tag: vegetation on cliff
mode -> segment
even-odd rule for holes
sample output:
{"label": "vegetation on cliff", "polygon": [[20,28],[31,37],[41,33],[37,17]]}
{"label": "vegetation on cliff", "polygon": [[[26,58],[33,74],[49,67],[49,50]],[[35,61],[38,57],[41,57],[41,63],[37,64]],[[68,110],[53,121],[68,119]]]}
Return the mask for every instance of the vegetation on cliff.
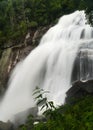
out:
{"label": "vegetation on cliff", "polygon": [[83,98],[78,100],[75,104],[69,105],[65,104],[67,105],[60,106],[57,110],[56,108],[53,112],[51,109],[49,111],[45,112],[46,122],[43,122],[43,121],[35,125],[33,125],[33,119],[30,115],[27,122],[25,125],[20,126],[18,130],[29,130],[29,127],[32,130],[92,130],[93,128],[93,96],[86,96],[88,97],[83,97]]}
{"label": "vegetation on cliff", "polygon": [[[85,10],[90,14],[90,13],[93,8],[93,4],[92,0],[0,0],[0,48],[3,48],[5,44],[6,44],[9,42],[14,42],[18,44],[19,43],[19,39],[23,37],[28,29],[31,29],[36,28],[40,26],[44,26],[48,24],[52,23],[58,19],[56,18],[58,18],[63,15],[66,14],[70,13],[78,9],[80,10],[84,9]],[[93,22],[93,21],[89,20],[92,22]],[[90,18],[91,20],[91,15]]]}

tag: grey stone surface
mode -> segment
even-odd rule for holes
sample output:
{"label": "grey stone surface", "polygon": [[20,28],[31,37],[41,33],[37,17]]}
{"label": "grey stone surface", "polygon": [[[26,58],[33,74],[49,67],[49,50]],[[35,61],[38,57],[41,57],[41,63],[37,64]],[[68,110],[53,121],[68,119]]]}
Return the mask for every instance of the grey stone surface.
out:
{"label": "grey stone surface", "polygon": [[84,97],[84,96],[93,95],[93,80],[91,80],[84,82],[78,81],[72,84],[72,87],[68,90],[66,94],[67,94],[66,101],[66,103],[70,103],[73,102],[73,99],[78,99]]}
{"label": "grey stone surface", "polygon": [[24,111],[20,112],[15,115],[14,116],[14,124],[17,126],[21,124],[24,124],[26,121],[28,116],[31,115],[32,115],[33,118],[37,117],[38,109],[37,107],[34,107],[30,108]]}
{"label": "grey stone surface", "polygon": [[5,122],[7,123],[0,121],[0,130],[14,130],[13,125],[11,122]]}

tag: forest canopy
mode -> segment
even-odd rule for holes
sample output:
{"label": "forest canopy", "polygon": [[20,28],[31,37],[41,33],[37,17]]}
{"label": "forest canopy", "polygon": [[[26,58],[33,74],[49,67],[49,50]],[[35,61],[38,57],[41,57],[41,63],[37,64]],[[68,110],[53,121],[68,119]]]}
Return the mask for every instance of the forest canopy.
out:
{"label": "forest canopy", "polygon": [[29,27],[30,28],[36,28],[42,26],[48,25],[55,22],[59,17],[65,14],[68,14],[76,10],[86,10],[90,17],[90,22],[93,22],[91,19],[91,15],[90,15],[93,8],[93,1],[91,0],[0,0],[0,45],[1,47],[10,40],[10,39],[15,41],[18,37],[19,38],[25,34]]}

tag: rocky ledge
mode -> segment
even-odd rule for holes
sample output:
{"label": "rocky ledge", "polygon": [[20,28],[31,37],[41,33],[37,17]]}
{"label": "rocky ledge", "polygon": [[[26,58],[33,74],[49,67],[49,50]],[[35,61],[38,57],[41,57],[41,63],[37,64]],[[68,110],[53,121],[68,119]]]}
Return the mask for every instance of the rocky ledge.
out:
{"label": "rocky ledge", "polygon": [[66,103],[71,103],[69,104],[74,103],[74,101],[84,97],[85,96],[91,96],[89,95],[93,96],[93,80],[90,80],[85,82],[79,81],[77,81],[71,85],[73,86],[68,90],[66,94],[67,94],[66,101]]}

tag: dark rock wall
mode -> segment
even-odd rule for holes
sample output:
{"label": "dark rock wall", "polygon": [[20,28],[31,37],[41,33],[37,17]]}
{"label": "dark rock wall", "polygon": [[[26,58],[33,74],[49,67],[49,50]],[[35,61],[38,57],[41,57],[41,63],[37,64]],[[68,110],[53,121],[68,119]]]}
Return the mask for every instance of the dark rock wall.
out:
{"label": "dark rock wall", "polygon": [[42,27],[36,30],[30,30],[27,34],[24,39],[25,40],[21,42],[23,43],[18,43],[18,45],[14,44],[16,45],[13,44],[13,46],[11,45],[12,46],[8,45],[10,46],[7,45],[4,49],[2,55],[2,57],[0,59],[0,93],[3,93],[7,87],[7,82],[9,78],[10,74],[10,73],[18,62],[22,60],[36,47],[39,43],[41,38],[44,34],[49,28],[51,26],[46,26],[48,27]]}
{"label": "dark rock wall", "polygon": [[75,102],[75,101],[80,99],[81,98],[88,96],[93,96],[93,80],[90,80],[85,82],[77,81],[73,83],[71,88],[68,90],[66,94],[67,94],[66,101],[66,103],[70,103],[71,104]]}

